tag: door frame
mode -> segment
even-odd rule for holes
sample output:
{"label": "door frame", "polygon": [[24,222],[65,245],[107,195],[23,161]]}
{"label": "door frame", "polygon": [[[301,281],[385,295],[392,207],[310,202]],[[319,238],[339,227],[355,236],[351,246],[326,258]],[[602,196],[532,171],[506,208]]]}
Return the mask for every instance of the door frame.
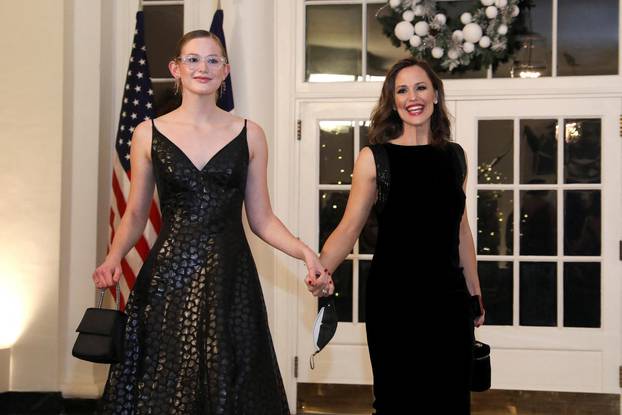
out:
{"label": "door frame", "polygon": [[[464,147],[468,156],[468,171],[477,172],[477,119],[542,118],[548,119],[563,118],[587,118],[598,117],[602,120],[601,129],[601,183],[593,187],[601,187],[602,248],[601,289],[601,328],[582,328],[507,326],[485,326],[477,330],[477,337],[493,345],[493,361],[497,362],[497,376],[493,365],[493,387],[500,389],[539,390],[608,393],[619,393],[621,287],[617,277],[622,271],[618,253],[622,222],[619,217],[622,194],[619,189],[621,145],[618,129],[620,99],[602,98],[556,99],[481,100],[458,103],[456,115],[456,129],[463,132],[457,141]],[[467,204],[469,220],[474,236],[477,229],[477,174],[470,174],[467,183]],[[571,364],[558,368],[558,377],[551,376],[551,366],[556,359],[560,362],[571,362],[578,367],[583,364],[582,378],[573,384],[568,380],[576,374]],[[589,367],[600,364],[601,379],[588,378]],[[526,383],[526,370],[538,371],[537,365],[548,367],[538,376],[534,376]],[[517,310],[518,270],[514,270],[514,315]],[[558,310],[564,300],[559,295],[564,286],[558,286]],[[557,218],[559,239],[559,224],[563,225],[563,216]],[[557,275],[557,281],[563,281],[563,275]],[[514,212],[519,203],[515,199]],[[569,382],[559,381],[562,376]],[[514,139],[519,139],[515,130]]]}

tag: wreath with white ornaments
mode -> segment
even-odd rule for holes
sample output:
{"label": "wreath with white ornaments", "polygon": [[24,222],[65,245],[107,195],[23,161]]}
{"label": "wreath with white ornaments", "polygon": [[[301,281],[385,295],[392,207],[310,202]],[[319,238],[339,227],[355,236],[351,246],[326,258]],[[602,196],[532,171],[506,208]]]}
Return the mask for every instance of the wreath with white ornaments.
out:
{"label": "wreath with white ornaments", "polygon": [[521,11],[520,0],[474,0],[470,10],[461,14],[458,22],[448,17],[445,9],[434,0],[391,0],[377,13],[377,18],[383,27],[383,31],[396,47],[405,46],[415,58],[428,61],[439,72],[458,72],[492,65],[494,70],[499,63],[507,61],[518,46],[513,25]]}

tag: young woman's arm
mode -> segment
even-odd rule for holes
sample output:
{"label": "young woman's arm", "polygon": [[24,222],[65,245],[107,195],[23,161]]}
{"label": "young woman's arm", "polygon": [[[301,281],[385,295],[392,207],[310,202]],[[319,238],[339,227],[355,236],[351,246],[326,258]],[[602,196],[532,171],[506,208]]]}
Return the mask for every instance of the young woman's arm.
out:
{"label": "young woman's arm", "polygon": [[138,125],[133,134],[131,142],[130,158],[132,178],[127,205],[114,237],[111,248],[105,260],[94,272],[92,278],[98,288],[103,288],[113,286],[118,282],[121,275],[121,269],[120,262],[135,244],[145,228],[154,189],[154,179],[150,156],[151,138],[151,121],[145,121]]}
{"label": "young woman's arm", "polygon": [[245,207],[249,224],[252,231],[268,244],[293,257],[303,260],[307,267],[309,274],[314,276],[314,289],[318,291],[329,289],[329,278],[317,257],[316,253],[301,241],[292,235],[279,219],[274,215],[270,203],[267,182],[268,149],[265,135],[261,127],[248,120],[247,129],[247,135],[250,152],[250,156],[245,197]]}

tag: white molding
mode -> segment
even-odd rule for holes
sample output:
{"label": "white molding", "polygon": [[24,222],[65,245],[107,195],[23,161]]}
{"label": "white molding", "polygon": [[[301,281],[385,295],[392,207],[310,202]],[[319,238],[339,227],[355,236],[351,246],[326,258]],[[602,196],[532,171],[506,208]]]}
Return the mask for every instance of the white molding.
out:
{"label": "white molding", "polygon": [[184,0],[184,33],[189,31],[201,29],[208,30],[211,23],[212,16],[217,8],[216,0]]}
{"label": "white molding", "polygon": [[64,396],[97,397],[94,365],[71,357],[71,349],[76,336],[75,330],[86,308],[94,305],[94,287],[89,277],[96,265],[98,210],[98,179],[100,155],[98,145],[101,120],[101,85],[97,80],[101,79],[103,69],[100,64],[102,56],[102,0],[72,0],[65,3],[65,54],[64,87],[62,199],[60,284],[59,289],[59,355],[60,375],[58,385]]}
{"label": "white molding", "polygon": [[[275,136],[273,152],[275,171],[273,185],[274,212],[286,225],[294,235],[299,235],[298,198],[298,191],[295,180],[298,176],[298,146],[295,140],[296,134],[296,120],[297,116],[295,94],[295,54],[297,49],[294,36],[296,3],[289,0],[275,0],[274,16],[275,28],[274,36],[275,52],[275,111],[274,126]],[[296,412],[297,384],[294,374],[294,358],[296,353],[297,313],[297,281],[303,277],[297,274],[297,261],[277,251],[274,260],[275,277],[274,300],[274,325],[273,336],[290,408]],[[305,363],[304,357],[299,357],[300,365]]]}
{"label": "white molding", "polygon": [[[542,98],[589,97],[593,98],[622,97],[622,76],[616,75],[594,76],[527,79],[513,79],[505,78],[491,79],[443,80],[447,100],[478,100],[501,99],[527,99]],[[297,87],[296,96],[303,100],[361,99],[367,98],[377,100],[382,84],[378,82],[349,82],[345,83],[299,83]]]}

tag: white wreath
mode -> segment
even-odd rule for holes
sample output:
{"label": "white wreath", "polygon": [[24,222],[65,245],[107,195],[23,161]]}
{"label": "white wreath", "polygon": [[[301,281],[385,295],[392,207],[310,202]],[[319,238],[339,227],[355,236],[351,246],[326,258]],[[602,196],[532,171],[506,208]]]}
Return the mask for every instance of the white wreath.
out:
{"label": "white wreath", "polygon": [[389,0],[390,15],[379,19],[383,25],[394,24],[391,34],[404,44],[414,56],[420,59],[432,59],[437,61],[444,70],[452,71],[461,66],[468,66],[477,60],[485,66],[497,61],[507,58],[508,42],[508,35],[513,19],[520,14],[519,0],[475,0],[472,10],[461,15],[459,23],[448,22],[447,16],[439,11],[436,0]]}

